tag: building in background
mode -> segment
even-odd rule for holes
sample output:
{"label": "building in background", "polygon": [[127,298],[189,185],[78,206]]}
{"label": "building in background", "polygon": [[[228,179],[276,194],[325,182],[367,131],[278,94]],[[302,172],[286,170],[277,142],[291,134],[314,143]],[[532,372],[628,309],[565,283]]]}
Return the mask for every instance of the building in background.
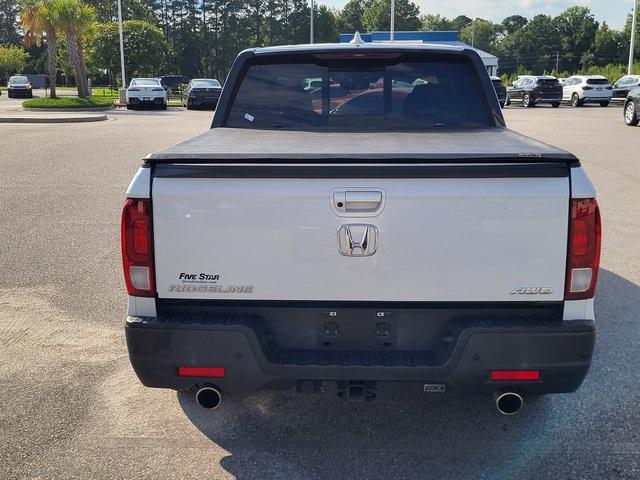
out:
{"label": "building in background", "polygon": [[[421,44],[423,43],[448,45],[465,47],[475,50],[481,58],[486,68],[489,75],[496,75],[498,67],[498,57],[489,53],[473,47],[459,40],[457,32],[451,31],[396,31],[394,34],[394,42],[401,43]],[[373,43],[380,42],[389,42],[390,38],[390,31],[377,31],[373,32],[361,34],[362,41]],[[354,33],[340,34],[340,43],[347,43],[352,40]]]}

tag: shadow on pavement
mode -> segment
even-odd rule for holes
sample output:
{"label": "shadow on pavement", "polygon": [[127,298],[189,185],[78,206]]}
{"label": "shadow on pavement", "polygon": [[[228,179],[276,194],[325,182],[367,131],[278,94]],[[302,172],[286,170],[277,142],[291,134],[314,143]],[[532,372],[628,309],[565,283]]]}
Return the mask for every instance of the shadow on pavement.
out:
{"label": "shadow on pavement", "polygon": [[[229,454],[221,460],[221,466],[238,479],[269,478],[436,478],[440,479],[461,478],[511,479],[518,478],[629,478],[623,473],[640,465],[640,448],[636,447],[632,462],[617,453],[639,435],[636,408],[640,399],[638,374],[610,375],[610,369],[627,369],[640,361],[638,334],[628,330],[639,316],[640,287],[606,270],[601,270],[597,303],[598,339],[592,368],[584,384],[576,393],[526,399],[523,413],[513,417],[501,416],[495,409],[492,397],[483,396],[465,397],[453,393],[425,395],[416,384],[379,384],[378,398],[371,402],[353,403],[338,398],[334,391],[307,395],[281,391],[264,391],[249,395],[227,396],[218,410],[206,411],[197,406],[192,395],[178,392],[178,400],[185,413],[198,429]],[[619,399],[614,410],[610,403]],[[212,478],[202,472],[201,478]]]}

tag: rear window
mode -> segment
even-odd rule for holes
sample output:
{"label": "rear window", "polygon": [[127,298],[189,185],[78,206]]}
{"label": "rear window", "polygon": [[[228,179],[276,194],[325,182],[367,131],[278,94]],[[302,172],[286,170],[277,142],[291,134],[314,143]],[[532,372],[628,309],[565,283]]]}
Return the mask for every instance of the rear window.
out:
{"label": "rear window", "polygon": [[155,79],[133,79],[131,83],[131,85],[142,86],[156,86],[160,85],[160,84],[159,80]]}
{"label": "rear window", "polygon": [[469,67],[464,59],[444,59],[425,61],[423,55],[419,60],[393,54],[393,58],[376,59],[326,59],[321,55],[303,55],[303,61],[277,61],[265,59],[249,66],[241,80],[240,86],[231,106],[225,126],[241,128],[309,130],[328,129],[373,130],[455,128],[475,128],[491,126],[490,113],[478,84],[475,70]]}
{"label": "rear window", "polygon": [[587,79],[586,83],[590,85],[604,85],[609,84],[609,81],[606,79]]}
{"label": "rear window", "polygon": [[538,85],[549,86],[555,86],[559,85],[559,83],[557,79],[538,79],[537,82]]}
{"label": "rear window", "polygon": [[216,80],[193,80],[192,83],[192,87],[197,88],[209,88],[220,87],[220,83]]}

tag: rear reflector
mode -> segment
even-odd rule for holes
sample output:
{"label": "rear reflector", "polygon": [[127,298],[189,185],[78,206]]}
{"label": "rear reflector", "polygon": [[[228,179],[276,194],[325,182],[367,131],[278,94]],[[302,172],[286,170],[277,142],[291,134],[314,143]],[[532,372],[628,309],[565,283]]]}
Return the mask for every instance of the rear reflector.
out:
{"label": "rear reflector", "polygon": [[209,377],[220,378],[225,376],[225,367],[192,367],[182,366],[178,368],[178,375],[184,377]]}
{"label": "rear reflector", "polygon": [[565,296],[566,300],[588,299],[594,297],[599,265],[601,241],[601,228],[599,208],[595,199],[572,199],[571,204],[569,238]]}
{"label": "rear reflector", "polygon": [[136,199],[128,198],[123,206],[121,229],[121,242],[124,276],[128,293],[133,296],[155,297],[155,283],[154,279],[151,219],[151,205],[149,199]]}
{"label": "rear reflector", "polygon": [[538,381],[540,378],[540,372],[536,370],[491,370],[491,381]]}

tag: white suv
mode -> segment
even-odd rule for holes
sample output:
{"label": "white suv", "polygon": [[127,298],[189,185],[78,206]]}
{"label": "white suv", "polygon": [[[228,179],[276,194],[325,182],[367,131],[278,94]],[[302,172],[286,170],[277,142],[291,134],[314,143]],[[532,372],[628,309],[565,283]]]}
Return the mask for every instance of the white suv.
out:
{"label": "white suv", "polygon": [[133,78],[126,92],[127,109],[132,109],[139,106],[150,106],[166,110],[167,106],[167,96],[166,92],[158,78]]}
{"label": "white suv", "polygon": [[586,103],[598,103],[603,107],[609,106],[612,96],[612,86],[608,80],[603,76],[599,75],[592,75],[588,76],[580,75],[576,75],[565,80],[563,84],[563,100],[570,101],[572,106],[577,107],[581,106]]}

